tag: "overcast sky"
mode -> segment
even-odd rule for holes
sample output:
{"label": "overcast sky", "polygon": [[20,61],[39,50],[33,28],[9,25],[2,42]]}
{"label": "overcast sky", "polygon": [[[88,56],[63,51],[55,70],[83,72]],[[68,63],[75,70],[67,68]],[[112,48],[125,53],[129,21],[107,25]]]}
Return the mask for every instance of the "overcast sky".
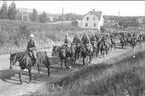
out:
{"label": "overcast sky", "polygon": [[[62,11],[62,7],[64,7],[64,13],[68,13],[73,12],[71,13],[81,14],[83,15],[90,11],[90,10],[95,9],[97,11],[101,11],[106,15],[118,15],[118,11],[120,11],[120,15],[123,16],[140,16],[145,15],[145,1],[15,1],[17,7],[22,7],[31,9],[35,8],[39,11],[43,11],[51,13],[55,13],[60,14]],[[9,3],[12,1],[6,1]]]}

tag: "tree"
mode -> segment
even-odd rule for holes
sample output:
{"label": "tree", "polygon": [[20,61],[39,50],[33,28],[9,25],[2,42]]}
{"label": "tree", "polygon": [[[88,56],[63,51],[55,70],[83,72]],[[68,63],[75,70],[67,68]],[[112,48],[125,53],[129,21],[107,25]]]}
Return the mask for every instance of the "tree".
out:
{"label": "tree", "polygon": [[5,1],[3,1],[2,7],[0,11],[0,18],[3,19],[7,19],[7,2]]}
{"label": "tree", "polygon": [[105,32],[106,30],[104,26],[100,26],[100,30],[101,32]]}
{"label": "tree", "polygon": [[47,22],[47,18],[48,20],[47,15],[44,11],[40,16],[39,20],[42,24],[43,23]]}
{"label": "tree", "polygon": [[15,2],[12,2],[9,7],[8,10],[8,11],[7,15],[8,19],[14,20],[16,17],[16,15],[18,11],[16,8],[16,6]]}
{"label": "tree", "polygon": [[39,17],[36,9],[34,7],[33,12],[31,16],[31,21],[36,22],[40,21],[39,20]]}

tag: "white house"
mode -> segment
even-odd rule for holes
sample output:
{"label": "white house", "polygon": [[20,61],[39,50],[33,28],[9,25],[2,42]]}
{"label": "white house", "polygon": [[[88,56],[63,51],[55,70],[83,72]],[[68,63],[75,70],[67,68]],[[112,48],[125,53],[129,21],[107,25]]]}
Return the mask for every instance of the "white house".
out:
{"label": "white house", "polygon": [[100,26],[102,26],[104,22],[103,15],[102,16],[102,11],[95,11],[93,8],[93,10],[88,12],[87,14],[83,16],[82,23],[82,28],[89,28],[96,29],[100,29]]}

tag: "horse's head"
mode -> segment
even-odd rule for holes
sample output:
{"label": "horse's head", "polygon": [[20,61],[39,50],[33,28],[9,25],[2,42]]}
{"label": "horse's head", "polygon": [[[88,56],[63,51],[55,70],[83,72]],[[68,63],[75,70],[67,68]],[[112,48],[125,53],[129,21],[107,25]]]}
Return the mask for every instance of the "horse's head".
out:
{"label": "horse's head", "polygon": [[80,51],[82,52],[86,52],[87,50],[86,46],[82,45],[81,47],[80,45]]}
{"label": "horse's head", "polygon": [[52,51],[52,56],[53,56],[58,52],[59,48],[59,46],[55,46],[57,45],[53,46]]}
{"label": "horse's head", "polygon": [[16,53],[11,54],[13,53],[10,53],[10,59],[9,57],[10,63],[10,69],[13,69],[13,65],[17,62],[16,54],[17,55]]}

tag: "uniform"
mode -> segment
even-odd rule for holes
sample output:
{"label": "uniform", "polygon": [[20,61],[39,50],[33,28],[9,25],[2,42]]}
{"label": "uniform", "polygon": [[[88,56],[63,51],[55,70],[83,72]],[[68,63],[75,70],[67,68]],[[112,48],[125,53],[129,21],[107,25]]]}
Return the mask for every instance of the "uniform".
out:
{"label": "uniform", "polygon": [[71,42],[69,38],[66,36],[64,42],[64,43],[66,46],[67,48],[69,46]]}
{"label": "uniform", "polygon": [[85,45],[89,43],[90,43],[89,37],[85,35],[84,35],[81,40],[83,45]]}
{"label": "uniform", "polygon": [[28,41],[27,50],[29,52],[30,56],[32,56],[33,59],[35,59],[35,64],[37,67],[37,57],[36,53],[37,55],[36,46],[34,39],[32,39],[34,36],[32,33],[30,36],[32,38]]}
{"label": "uniform", "polygon": [[73,42],[73,43],[77,44],[80,43],[80,39],[78,37],[74,37]]}
{"label": "uniform", "polygon": [[96,38],[93,34],[90,40],[92,45],[96,42]]}

